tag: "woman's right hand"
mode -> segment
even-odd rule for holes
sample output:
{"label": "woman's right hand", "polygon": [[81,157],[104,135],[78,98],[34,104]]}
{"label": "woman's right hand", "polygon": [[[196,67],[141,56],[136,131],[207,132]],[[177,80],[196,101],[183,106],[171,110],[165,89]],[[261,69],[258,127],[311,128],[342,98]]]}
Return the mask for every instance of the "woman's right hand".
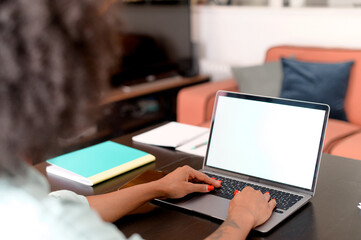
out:
{"label": "woman's right hand", "polygon": [[230,201],[229,210],[229,216],[241,226],[244,222],[245,217],[250,221],[251,227],[254,228],[262,224],[268,220],[271,216],[272,212],[276,205],[275,199],[270,200],[270,195],[268,192],[263,194],[259,191],[257,191],[250,187],[246,187],[239,193],[235,194],[234,198]]}
{"label": "woman's right hand", "polygon": [[234,198],[230,201],[229,208],[229,213],[227,218],[219,228],[207,238],[207,240],[216,239],[229,240],[233,240],[246,239],[250,231],[254,228],[262,224],[270,218],[272,212],[276,205],[276,202],[273,198],[270,202],[270,194],[268,193],[263,194],[259,191],[254,190],[250,187],[246,187],[240,192],[235,194]]}

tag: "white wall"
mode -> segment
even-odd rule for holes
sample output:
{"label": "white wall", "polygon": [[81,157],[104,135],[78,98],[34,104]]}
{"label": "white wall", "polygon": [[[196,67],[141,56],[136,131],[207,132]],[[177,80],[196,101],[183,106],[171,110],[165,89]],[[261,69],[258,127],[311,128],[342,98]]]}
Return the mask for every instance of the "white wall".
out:
{"label": "white wall", "polygon": [[211,74],[211,68],[219,68],[222,73],[218,73],[215,80],[226,77],[230,74],[229,66],[234,65],[240,65],[245,66],[261,64],[264,60],[267,49],[273,46],[280,45],[314,46],[319,47],[354,48],[361,49],[361,9],[333,8],[282,8],[227,6],[195,6],[192,10],[192,36],[193,40],[198,46],[198,55],[201,60],[201,68],[202,72]]}

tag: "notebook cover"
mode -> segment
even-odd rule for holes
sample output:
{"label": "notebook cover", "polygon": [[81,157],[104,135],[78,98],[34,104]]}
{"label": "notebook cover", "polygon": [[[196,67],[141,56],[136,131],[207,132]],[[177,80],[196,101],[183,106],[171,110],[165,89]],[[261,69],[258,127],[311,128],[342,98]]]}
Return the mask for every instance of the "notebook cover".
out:
{"label": "notebook cover", "polygon": [[209,132],[208,128],[201,127],[182,123],[174,122],[170,122],[166,124],[151,130],[132,137],[132,140],[136,142],[148,144],[165,147],[171,147],[175,148],[180,146],[186,143],[199,136]]}
{"label": "notebook cover", "polygon": [[[73,173],[89,180],[93,185],[108,179],[156,160],[154,156],[145,152],[117,143],[111,141],[108,141],[69,153],[47,160],[47,162],[60,168],[65,169],[60,175],[66,178],[69,172]],[[74,180],[74,178],[69,175],[69,179]],[[52,173],[57,174],[56,172],[52,171]]]}

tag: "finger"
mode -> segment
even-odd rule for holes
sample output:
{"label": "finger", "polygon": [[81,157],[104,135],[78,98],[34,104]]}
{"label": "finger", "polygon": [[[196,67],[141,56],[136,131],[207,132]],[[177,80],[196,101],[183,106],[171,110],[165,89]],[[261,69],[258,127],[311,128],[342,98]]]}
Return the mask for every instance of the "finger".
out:
{"label": "finger", "polygon": [[268,204],[269,204],[269,207],[273,210],[276,206],[277,204],[275,199],[271,199],[273,200],[270,200]]}
{"label": "finger", "polygon": [[221,187],[221,183],[215,179],[212,179],[205,174],[198,171],[192,168],[190,168],[190,174],[191,172],[193,178],[195,178],[200,181],[210,184],[216,187]]}
{"label": "finger", "polygon": [[243,188],[242,191],[243,193],[243,191],[248,192],[256,191],[252,188],[253,187],[247,186]]}
{"label": "finger", "polygon": [[265,198],[267,202],[270,200],[270,196],[271,197],[269,192],[266,192],[264,195]]}
{"label": "finger", "polygon": [[199,184],[189,183],[188,187],[189,193],[196,192],[205,192],[203,193],[209,192],[213,190],[214,190],[214,186],[213,185],[203,184]]}

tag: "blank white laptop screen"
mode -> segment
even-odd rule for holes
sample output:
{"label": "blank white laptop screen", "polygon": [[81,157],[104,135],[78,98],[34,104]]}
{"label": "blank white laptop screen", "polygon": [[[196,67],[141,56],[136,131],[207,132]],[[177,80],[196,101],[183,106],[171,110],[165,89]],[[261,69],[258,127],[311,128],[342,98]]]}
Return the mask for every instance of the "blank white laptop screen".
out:
{"label": "blank white laptop screen", "polygon": [[216,113],[215,113],[211,140],[209,144],[206,166],[209,166],[290,185],[306,189],[311,189],[312,187],[325,114],[325,110],[312,109],[294,106],[222,96],[219,96]]}

